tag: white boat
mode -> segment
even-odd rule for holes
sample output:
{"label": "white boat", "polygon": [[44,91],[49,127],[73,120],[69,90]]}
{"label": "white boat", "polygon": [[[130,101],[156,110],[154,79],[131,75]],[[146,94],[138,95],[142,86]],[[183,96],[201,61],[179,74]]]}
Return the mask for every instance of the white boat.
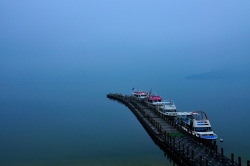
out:
{"label": "white boat", "polygon": [[199,111],[195,111],[197,112],[177,112],[177,124],[181,126],[183,129],[187,131],[191,134],[201,139],[206,140],[213,140],[217,139],[217,135],[213,132],[211,126],[210,121],[209,121],[205,112]]}
{"label": "white boat", "polygon": [[176,116],[176,107],[173,101],[174,100],[168,100],[168,101],[166,100],[162,101],[162,98],[159,96],[150,96],[146,98],[145,102],[150,106],[155,107],[157,111],[164,115],[169,116]]}
{"label": "white boat", "polygon": [[162,102],[162,98],[160,96],[152,95],[153,96],[149,96],[145,98],[146,100],[145,101],[148,105],[155,106],[155,107],[158,106],[162,106],[165,104]]}
{"label": "white boat", "polygon": [[136,91],[134,92],[132,92],[132,96],[135,98],[139,99],[143,99],[147,97],[147,93],[146,92]]}

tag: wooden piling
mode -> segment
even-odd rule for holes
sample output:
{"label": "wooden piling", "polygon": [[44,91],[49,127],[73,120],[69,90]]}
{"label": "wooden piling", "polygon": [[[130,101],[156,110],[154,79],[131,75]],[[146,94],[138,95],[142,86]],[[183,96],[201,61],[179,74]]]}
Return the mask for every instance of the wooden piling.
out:
{"label": "wooden piling", "polygon": [[209,152],[211,156],[213,153],[212,154],[213,150],[211,146],[209,146]]}
{"label": "wooden piling", "polygon": [[216,156],[218,156],[218,146],[216,144],[215,148],[216,152]]}
{"label": "wooden piling", "polygon": [[238,157],[238,165],[241,166],[241,157]]}
{"label": "wooden piling", "polygon": [[233,166],[234,164],[234,154],[232,152],[231,157],[231,162]]}
{"label": "wooden piling", "polygon": [[221,156],[223,160],[224,158],[224,151],[222,147],[221,149]]}
{"label": "wooden piling", "polygon": [[192,152],[191,159],[193,163],[194,161],[194,150],[192,150]]}
{"label": "wooden piling", "polygon": [[206,166],[208,166],[208,160],[206,160]]}
{"label": "wooden piling", "polygon": [[202,166],[202,156],[200,156],[200,166]]}

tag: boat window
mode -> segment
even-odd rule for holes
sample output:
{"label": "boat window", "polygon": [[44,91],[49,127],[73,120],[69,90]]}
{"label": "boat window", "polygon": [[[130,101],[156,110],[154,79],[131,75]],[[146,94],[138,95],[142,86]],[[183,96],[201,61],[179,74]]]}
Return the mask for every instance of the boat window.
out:
{"label": "boat window", "polygon": [[212,131],[211,127],[207,127],[206,130],[208,131]]}
{"label": "boat window", "polygon": [[212,131],[211,127],[197,127],[199,128],[195,128],[195,131],[201,132],[205,132]]}

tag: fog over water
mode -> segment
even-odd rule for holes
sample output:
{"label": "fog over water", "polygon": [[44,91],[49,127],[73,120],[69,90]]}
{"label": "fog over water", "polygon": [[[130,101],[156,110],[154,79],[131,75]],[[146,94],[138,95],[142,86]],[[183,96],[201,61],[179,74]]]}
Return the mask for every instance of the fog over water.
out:
{"label": "fog over water", "polygon": [[250,159],[250,132],[249,128],[250,90],[250,0],[219,0],[203,1],[191,0],[187,1],[161,0],[157,1],[103,0],[89,2],[77,0],[73,1],[59,0],[50,1],[14,0],[1,0],[0,5],[0,116],[0,165],[73,165],[172,165],[165,155],[153,142],[141,125],[127,107],[107,99],[106,94],[110,92],[129,94],[133,87],[147,91],[151,89],[164,99],[174,99],[178,111],[194,111],[201,110],[206,112],[215,132],[225,141],[219,145],[224,148],[227,155],[232,152],[237,156],[241,156],[243,163]]}

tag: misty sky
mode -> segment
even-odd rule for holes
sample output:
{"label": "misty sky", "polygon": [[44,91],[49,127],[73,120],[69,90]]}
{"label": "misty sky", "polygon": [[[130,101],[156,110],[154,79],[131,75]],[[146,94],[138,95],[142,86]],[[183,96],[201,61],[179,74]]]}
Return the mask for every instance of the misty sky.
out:
{"label": "misty sky", "polygon": [[49,75],[72,75],[76,73],[103,72],[110,72],[114,71],[123,72],[127,70],[156,73],[170,71],[183,77],[190,74],[226,68],[238,68],[249,69],[250,61],[250,0],[160,0],[156,1],[150,0],[93,0],[89,1],[77,0],[72,1],[66,0],[0,0],[0,75],[1,79],[45,78]]}

